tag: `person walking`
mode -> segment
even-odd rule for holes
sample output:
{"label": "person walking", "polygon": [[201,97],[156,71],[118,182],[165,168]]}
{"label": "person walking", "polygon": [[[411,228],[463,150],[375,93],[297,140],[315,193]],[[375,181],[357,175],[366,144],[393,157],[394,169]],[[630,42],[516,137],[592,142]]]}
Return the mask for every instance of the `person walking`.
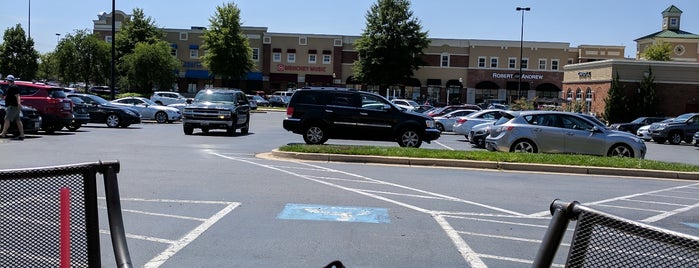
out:
{"label": "person walking", "polygon": [[17,140],[24,140],[24,131],[22,122],[20,117],[21,109],[21,101],[18,87],[15,84],[15,79],[13,75],[8,75],[5,80],[8,82],[8,86],[7,91],[5,95],[6,113],[4,120],[4,123],[0,137],[5,138],[10,126],[10,124],[13,120],[16,124],[20,135],[15,138]]}

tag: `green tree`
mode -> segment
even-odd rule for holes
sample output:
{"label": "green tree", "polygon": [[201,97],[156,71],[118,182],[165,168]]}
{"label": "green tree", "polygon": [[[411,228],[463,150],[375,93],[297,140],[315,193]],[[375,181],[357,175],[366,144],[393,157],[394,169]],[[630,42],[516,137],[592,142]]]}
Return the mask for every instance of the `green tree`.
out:
{"label": "green tree", "polygon": [[[175,72],[181,64],[174,56],[170,54],[170,47],[166,40],[154,43],[137,43],[133,53],[124,56],[120,65],[121,70],[125,75],[127,88],[134,92],[147,95],[151,94],[154,88],[170,89],[176,80]],[[121,87],[125,87],[122,83]]]}
{"label": "green tree", "polygon": [[133,52],[137,44],[143,42],[152,44],[161,41],[165,36],[162,30],[158,28],[150,17],[146,17],[142,9],[138,8],[135,8],[131,17],[123,22],[121,30],[115,34],[115,49],[117,53],[116,59],[120,59],[124,56]]}
{"label": "green tree", "polygon": [[672,61],[670,56],[673,50],[671,44],[665,42],[661,40],[654,44],[648,47],[642,54],[642,58],[647,60],[662,61]]}
{"label": "green tree", "polygon": [[366,27],[360,38],[356,41],[355,46],[359,54],[359,59],[353,63],[353,76],[361,82],[383,86],[395,85],[412,77],[415,71],[425,64],[422,58],[424,49],[428,47],[430,42],[427,36],[427,31],[423,32],[419,20],[414,17],[408,0],[380,0],[372,6],[366,15]]}
{"label": "green tree", "polygon": [[36,78],[49,81],[51,80],[55,81],[60,80],[58,74],[58,60],[54,52],[48,52],[40,55],[39,63]]}
{"label": "green tree", "polygon": [[536,101],[537,103],[537,98],[536,98],[529,100],[527,98],[523,97],[522,98],[515,100],[513,104],[511,105],[511,109],[516,111],[525,110],[536,110],[537,108]]}
{"label": "green tree", "polygon": [[641,81],[638,91],[634,98],[634,104],[636,107],[636,116],[654,116],[658,114],[656,109],[657,101],[654,80],[654,76],[651,67],[649,66],[647,73],[644,73],[644,77]]}
{"label": "green tree", "polygon": [[608,96],[604,99],[605,107],[603,116],[604,120],[610,124],[623,122],[627,121],[627,115],[628,111],[626,103],[626,99],[624,95],[624,91],[623,87],[619,84],[619,76],[618,72],[617,72],[611,83],[610,88],[608,92]]}
{"label": "green tree", "polygon": [[103,84],[107,82],[110,72],[111,57],[110,54],[110,45],[96,36],[88,32],[88,30],[76,30],[74,33],[66,35],[59,43],[55,51],[56,57],[58,60],[57,67],[57,71],[59,75],[64,82],[84,82],[87,84]]}
{"label": "green tree", "polygon": [[224,80],[224,85],[227,85],[231,79],[237,80],[242,78],[255,66],[251,56],[252,52],[248,39],[243,35],[240,20],[240,9],[233,3],[228,3],[216,7],[216,13],[209,20],[210,24],[209,28],[204,31],[203,40],[203,48],[206,52],[202,59],[203,64],[209,69],[210,73],[220,77]]}
{"label": "green tree", "polygon": [[34,42],[32,38],[27,38],[23,29],[19,23],[13,28],[6,29],[4,33],[3,42],[0,46],[0,73],[7,75],[11,74],[18,78],[25,80],[31,80],[35,79],[38,68],[38,60],[40,55],[34,48]]}

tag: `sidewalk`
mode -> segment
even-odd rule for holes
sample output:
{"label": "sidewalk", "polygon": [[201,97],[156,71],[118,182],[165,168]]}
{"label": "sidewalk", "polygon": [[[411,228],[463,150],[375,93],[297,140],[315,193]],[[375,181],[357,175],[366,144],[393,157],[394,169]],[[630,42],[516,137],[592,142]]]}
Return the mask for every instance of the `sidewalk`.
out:
{"label": "sidewalk", "polygon": [[699,172],[660,171],[656,170],[630,169],[600,167],[572,166],[541,164],[498,162],[466,160],[415,158],[400,157],[372,156],[329,154],[303,153],[293,152],[283,152],[275,149],[270,154],[274,157],[312,161],[333,162],[388,164],[396,165],[419,166],[447,167],[462,168],[486,169],[510,171],[540,172],[595,175],[640,177],[674,179],[693,180],[699,180]]}

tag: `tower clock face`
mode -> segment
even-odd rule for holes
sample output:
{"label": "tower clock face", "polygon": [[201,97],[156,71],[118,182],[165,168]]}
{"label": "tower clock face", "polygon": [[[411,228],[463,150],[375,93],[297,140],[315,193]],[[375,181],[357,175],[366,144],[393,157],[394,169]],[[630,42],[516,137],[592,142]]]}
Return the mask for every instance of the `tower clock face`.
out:
{"label": "tower clock face", "polygon": [[683,55],[685,53],[685,49],[683,45],[676,45],[674,48],[674,53],[677,55]]}

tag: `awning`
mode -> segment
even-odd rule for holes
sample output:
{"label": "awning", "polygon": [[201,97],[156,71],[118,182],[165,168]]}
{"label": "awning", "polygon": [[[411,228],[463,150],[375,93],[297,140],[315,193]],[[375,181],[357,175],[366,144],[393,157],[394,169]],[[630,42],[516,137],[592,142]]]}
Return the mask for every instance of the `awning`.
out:
{"label": "awning", "polygon": [[560,88],[555,85],[551,83],[545,83],[538,85],[536,88],[537,91],[562,91]]}
{"label": "awning", "polygon": [[495,83],[491,81],[484,81],[477,83],[475,87],[477,88],[475,89],[499,89],[499,86]]}
{"label": "awning", "polygon": [[210,78],[210,76],[208,70],[186,70],[185,73],[185,78],[199,78],[201,79],[206,78]]}
{"label": "awning", "polygon": [[199,45],[197,45],[191,44],[193,45],[189,45],[189,49],[199,49]]}
{"label": "awning", "polygon": [[435,85],[440,86],[442,85],[441,80],[442,79],[427,79],[427,81],[426,85],[430,86],[431,85]]}
{"label": "awning", "polygon": [[176,43],[172,43],[170,44],[171,48],[177,49],[178,47],[178,45]]}
{"label": "awning", "polygon": [[446,87],[463,87],[463,84],[457,79],[451,79],[446,82]]}
{"label": "awning", "polygon": [[403,85],[407,86],[416,87],[420,87],[421,85],[421,83],[419,79],[415,78],[408,78],[404,80]]}
{"label": "awning", "polygon": [[246,78],[248,80],[262,80],[263,76],[261,72],[248,72]]}

